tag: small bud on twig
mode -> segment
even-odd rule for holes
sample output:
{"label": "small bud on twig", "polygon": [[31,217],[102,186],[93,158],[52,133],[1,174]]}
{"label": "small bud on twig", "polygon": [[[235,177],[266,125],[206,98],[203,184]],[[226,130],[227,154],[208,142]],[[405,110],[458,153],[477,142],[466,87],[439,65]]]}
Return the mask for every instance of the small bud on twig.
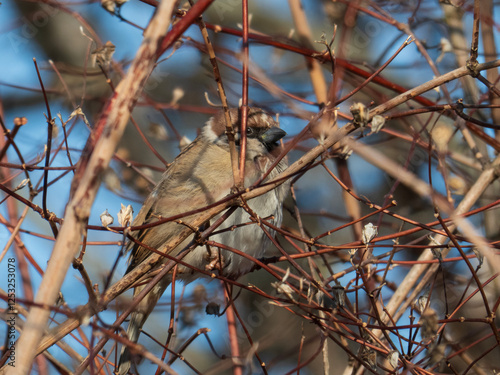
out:
{"label": "small bud on twig", "polygon": [[378,234],[378,227],[373,225],[372,223],[369,223],[364,226],[362,234],[362,242],[366,245],[371,242],[374,237]]}
{"label": "small bud on twig", "polygon": [[357,102],[359,103],[354,103],[350,108],[351,113],[353,116],[354,124],[358,125],[359,127],[363,128],[367,125],[368,121],[368,112],[366,107],[364,104]]}

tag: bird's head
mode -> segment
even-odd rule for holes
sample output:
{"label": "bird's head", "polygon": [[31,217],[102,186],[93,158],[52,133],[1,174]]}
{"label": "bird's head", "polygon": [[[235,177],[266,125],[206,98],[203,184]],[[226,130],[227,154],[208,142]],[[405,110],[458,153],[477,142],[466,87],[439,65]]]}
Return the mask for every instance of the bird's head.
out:
{"label": "bird's head", "polygon": [[[278,141],[286,135],[286,132],[279,128],[277,123],[270,114],[259,108],[251,107],[248,112],[246,132],[247,144],[247,158],[253,158],[257,155],[262,155],[268,153],[279,154],[279,145]],[[202,135],[207,141],[212,142],[220,146],[229,148],[229,143],[226,131],[226,124],[224,112],[222,110],[208,121],[203,130]],[[239,147],[241,138],[241,110],[237,108],[229,109],[232,126],[235,133],[235,144]]]}

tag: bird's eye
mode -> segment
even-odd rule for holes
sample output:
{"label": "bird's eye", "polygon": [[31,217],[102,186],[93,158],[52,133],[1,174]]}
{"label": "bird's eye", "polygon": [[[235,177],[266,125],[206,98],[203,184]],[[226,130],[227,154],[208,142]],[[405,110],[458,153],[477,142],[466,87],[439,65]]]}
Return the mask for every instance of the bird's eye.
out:
{"label": "bird's eye", "polygon": [[253,135],[254,131],[253,128],[249,127],[247,127],[246,132],[247,136],[249,135]]}

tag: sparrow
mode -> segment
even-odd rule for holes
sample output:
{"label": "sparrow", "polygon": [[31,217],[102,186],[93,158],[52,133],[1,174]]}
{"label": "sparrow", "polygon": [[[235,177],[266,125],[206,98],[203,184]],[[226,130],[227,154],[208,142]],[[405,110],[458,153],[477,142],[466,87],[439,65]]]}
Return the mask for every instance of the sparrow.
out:
{"label": "sparrow", "polygon": [[[140,226],[176,215],[202,208],[221,200],[230,194],[234,181],[224,112],[220,111],[207,122],[196,139],[177,156],[164,173],[160,181],[152,190],[131,226]],[[278,141],[286,135],[271,115],[258,108],[249,108],[247,117],[244,186],[249,187],[261,178],[270,168],[281,153],[281,147]],[[238,207],[209,238],[209,240],[237,249],[257,259],[263,257],[272,241],[257,224],[253,223],[248,212],[242,207]],[[207,249],[208,245],[201,245],[191,250],[181,260],[197,269],[218,269],[219,273],[226,278],[235,279],[251,271],[255,264],[251,260],[221,248]],[[160,250],[163,245],[179,234],[197,214],[182,218],[183,224],[171,221],[131,234],[138,242],[130,241],[125,250],[130,253],[127,274],[152,253],[138,243]],[[136,343],[142,327],[161,296],[172,281],[172,276],[170,272],[153,288],[137,306],[131,316],[127,331],[128,340]],[[288,184],[283,184],[270,191],[247,202],[249,208],[261,218],[268,218],[269,222],[279,227],[282,221],[282,206],[288,190]],[[229,112],[235,135],[235,144],[239,155],[240,139],[241,109],[233,108]],[[190,282],[203,275],[189,267],[178,264],[176,280]],[[128,347],[123,345],[117,373],[123,375],[128,373],[132,360]],[[263,181],[270,181],[287,167],[286,158],[282,158]],[[176,256],[189,245],[195,234],[169,252],[169,256]],[[137,286],[134,290],[135,297],[146,286]],[[224,212],[211,219],[215,222]],[[162,258],[161,263],[169,262],[167,258]],[[269,230],[273,236],[275,231]]]}

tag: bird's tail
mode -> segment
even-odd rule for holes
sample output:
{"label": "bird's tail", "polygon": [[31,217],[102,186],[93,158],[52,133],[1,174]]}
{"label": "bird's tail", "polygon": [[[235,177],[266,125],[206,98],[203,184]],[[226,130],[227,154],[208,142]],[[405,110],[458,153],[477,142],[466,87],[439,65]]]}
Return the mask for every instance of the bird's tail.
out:
{"label": "bird's tail", "polygon": [[[131,314],[131,318],[127,330],[128,340],[134,343],[137,342],[142,328],[148,317],[154,308],[159,299],[170,283],[169,278],[165,278],[156,285],[153,288],[143,299],[138,305],[135,311]],[[123,344],[118,367],[118,375],[127,375],[130,369],[132,362],[132,356],[129,347]],[[136,297],[145,287],[145,285],[134,288],[134,297]]]}
{"label": "bird's tail", "polygon": [[[131,319],[128,326],[127,333],[128,339],[132,342],[136,343],[137,341],[142,327],[147,318],[145,314],[139,312],[135,312],[131,314]],[[131,355],[129,347],[123,344],[119,361],[118,372],[119,375],[126,375],[131,367]]]}

